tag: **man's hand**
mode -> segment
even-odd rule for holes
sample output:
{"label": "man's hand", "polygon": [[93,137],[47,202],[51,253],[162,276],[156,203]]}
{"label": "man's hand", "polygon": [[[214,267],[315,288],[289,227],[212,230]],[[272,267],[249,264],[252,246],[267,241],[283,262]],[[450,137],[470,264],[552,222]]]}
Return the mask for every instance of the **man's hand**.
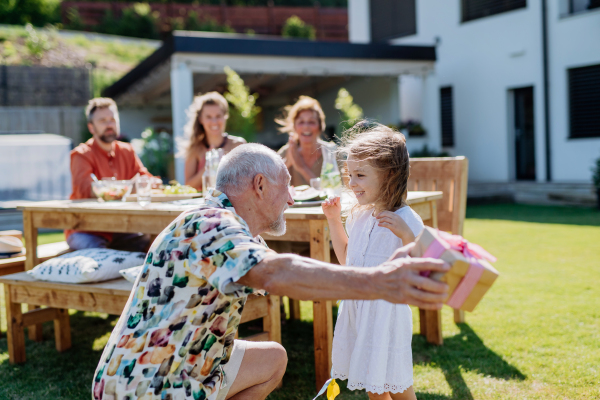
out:
{"label": "man's hand", "polygon": [[448,295],[448,285],[420,275],[421,271],[446,272],[450,269],[449,264],[441,260],[435,259],[411,258],[407,257],[415,243],[412,243],[397,250],[374,274],[373,284],[379,288],[382,298],[393,303],[402,303],[416,306],[423,309],[441,309]]}

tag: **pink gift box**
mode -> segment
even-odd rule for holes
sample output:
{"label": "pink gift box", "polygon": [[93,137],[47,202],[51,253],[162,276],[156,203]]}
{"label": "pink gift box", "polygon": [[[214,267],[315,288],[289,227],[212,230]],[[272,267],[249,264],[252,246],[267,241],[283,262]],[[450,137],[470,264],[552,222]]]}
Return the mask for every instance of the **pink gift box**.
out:
{"label": "pink gift box", "polygon": [[431,274],[431,278],[446,282],[449,286],[449,296],[444,303],[453,308],[472,312],[499,275],[498,271],[488,261],[497,261],[494,257],[478,245],[468,242],[460,236],[448,234],[426,226],[423,231],[416,239],[415,246],[411,252],[411,257],[435,258],[444,260],[451,265],[450,271],[444,274],[438,273]]}

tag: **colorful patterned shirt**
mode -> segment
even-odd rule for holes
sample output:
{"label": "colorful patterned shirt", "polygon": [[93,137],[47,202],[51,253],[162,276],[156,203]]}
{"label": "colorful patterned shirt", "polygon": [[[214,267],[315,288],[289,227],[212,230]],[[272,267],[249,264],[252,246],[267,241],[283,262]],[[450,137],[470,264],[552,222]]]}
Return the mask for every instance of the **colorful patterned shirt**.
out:
{"label": "colorful patterned shirt", "polygon": [[264,258],[268,250],[260,237],[253,238],[247,224],[235,211],[226,195],[215,190],[206,200],[206,206],[185,212],[176,219],[157,237],[148,253],[141,274],[137,279],[127,304],[105,348],[94,376],[93,395],[94,400],[145,400],[154,399],[169,400],[214,398],[223,380],[221,366],[228,362],[247,296],[254,289],[235,283]]}

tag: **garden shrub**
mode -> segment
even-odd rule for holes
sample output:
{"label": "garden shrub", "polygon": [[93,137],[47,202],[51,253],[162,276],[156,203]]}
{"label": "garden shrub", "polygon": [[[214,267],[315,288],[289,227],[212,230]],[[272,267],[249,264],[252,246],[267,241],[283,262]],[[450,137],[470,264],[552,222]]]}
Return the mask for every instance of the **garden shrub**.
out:
{"label": "garden shrub", "polygon": [[40,27],[49,24],[60,22],[60,0],[0,0],[0,23],[5,24],[20,25],[24,25],[28,23]]}
{"label": "garden shrub", "polygon": [[282,29],[282,37],[298,38],[302,38],[306,39],[315,40],[316,38],[316,33],[315,28],[307,24],[301,19],[297,16],[293,16],[288,18]]}
{"label": "garden shrub", "polygon": [[228,88],[224,96],[230,104],[229,118],[227,122],[228,130],[232,133],[241,136],[249,142],[253,141],[257,130],[256,125],[256,117],[262,109],[255,104],[259,94],[250,94],[249,88],[245,84],[241,77],[234,71],[230,68],[226,66],[224,70],[227,76]]}

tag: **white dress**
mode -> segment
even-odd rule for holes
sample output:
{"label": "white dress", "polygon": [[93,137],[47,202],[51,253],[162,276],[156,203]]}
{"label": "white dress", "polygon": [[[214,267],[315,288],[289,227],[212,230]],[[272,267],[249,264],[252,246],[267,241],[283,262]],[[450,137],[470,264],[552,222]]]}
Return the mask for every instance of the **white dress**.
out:
{"label": "white dress", "polygon": [[[369,392],[381,394],[385,392],[400,393],[413,385],[411,339],[412,341],[412,312],[407,304],[393,304],[383,300],[370,301],[344,300],[340,306],[334,333],[332,353],[332,378],[347,380],[349,390],[364,389]],[[374,267],[386,261],[396,249],[402,246],[402,240],[396,236],[388,229],[377,225],[377,220],[370,210],[358,212],[348,218],[346,229],[349,236],[346,265],[357,267]],[[401,216],[416,236],[423,230],[423,221],[410,207],[402,207],[394,213]]]}

